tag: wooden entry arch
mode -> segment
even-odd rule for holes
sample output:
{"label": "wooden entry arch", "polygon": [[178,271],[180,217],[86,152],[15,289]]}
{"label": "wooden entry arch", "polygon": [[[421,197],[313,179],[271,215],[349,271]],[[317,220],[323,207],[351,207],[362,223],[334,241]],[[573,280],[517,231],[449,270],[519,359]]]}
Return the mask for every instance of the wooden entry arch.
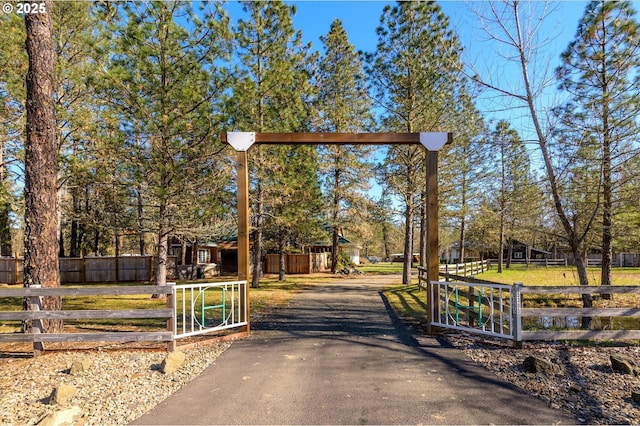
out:
{"label": "wooden entry arch", "polygon": [[[431,281],[437,281],[439,277],[438,226],[438,149],[454,140],[451,132],[395,133],[275,133],[253,132],[224,132],[220,135],[222,143],[228,143],[237,151],[238,225],[238,279],[244,281],[249,280],[249,204],[248,175],[248,151],[254,144],[314,144],[319,145],[330,144],[407,145],[423,145],[427,151],[427,177],[426,181],[427,201],[427,278]],[[434,295],[427,295],[429,309],[433,314],[438,311],[438,296]],[[247,285],[245,293],[247,331],[250,330],[249,290]]]}

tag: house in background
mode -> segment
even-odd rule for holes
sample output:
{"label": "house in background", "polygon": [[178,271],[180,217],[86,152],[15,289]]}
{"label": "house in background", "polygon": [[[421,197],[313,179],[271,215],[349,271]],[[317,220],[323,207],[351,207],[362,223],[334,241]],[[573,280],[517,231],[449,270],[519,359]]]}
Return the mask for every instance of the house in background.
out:
{"label": "house in background", "polygon": [[233,274],[238,272],[238,242],[237,238],[218,242],[210,241],[206,242],[194,243],[190,242],[182,243],[175,237],[171,242],[171,247],[168,254],[178,257],[178,269],[183,277],[200,278],[207,278],[222,274]]}
{"label": "house in background", "polygon": [[511,245],[506,244],[504,248],[503,254],[505,261],[510,258],[512,262],[526,262],[530,260],[541,260],[553,258],[553,254],[554,253],[537,248],[517,240],[512,240]]}
{"label": "house in background", "polygon": [[[344,237],[341,233],[338,236],[338,248],[339,252],[344,253],[348,256],[352,263],[356,265],[360,264],[360,246]],[[307,251],[311,253],[331,253],[332,247],[331,242],[322,241],[316,242],[309,245]]]}

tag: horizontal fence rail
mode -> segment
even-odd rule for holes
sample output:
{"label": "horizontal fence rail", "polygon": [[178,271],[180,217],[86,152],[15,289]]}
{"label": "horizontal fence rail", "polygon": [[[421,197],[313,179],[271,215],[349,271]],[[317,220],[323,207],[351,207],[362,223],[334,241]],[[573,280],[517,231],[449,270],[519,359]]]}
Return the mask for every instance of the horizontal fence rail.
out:
{"label": "horizontal fence rail", "polygon": [[[523,341],[544,340],[627,340],[640,339],[640,307],[545,307],[535,308],[526,306],[531,298],[536,295],[546,298],[576,298],[581,299],[581,295],[629,295],[640,294],[640,286],[546,286],[524,285],[520,283],[508,285],[476,280],[452,282],[430,281],[426,278],[426,268],[419,268],[418,285],[427,291],[432,300],[428,317],[431,326],[491,336],[513,340],[517,344]],[[598,329],[580,329],[581,321],[585,317],[591,318],[594,322],[599,321]],[[625,321],[625,329],[611,329],[614,320]],[[535,321],[547,324],[546,329],[536,329]],[[551,327],[558,321],[562,326]]]}
{"label": "horizontal fence rail", "polygon": [[[172,319],[174,312],[171,305],[173,292],[173,285],[161,286],[145,286],[120,286],[98,287],[68,288],[44,288],[34,286],[16,289],[0,288],[0,297],[13,297],[28,298],[28,310],[0,312],[0,321],[31,321],[31,332],[9,333],[0,333],[0,342],[34,342],[34,351],[38,352],[44,348],[44,343],[61,342],[95,342],[162,341],[169,342],[173,341]],[[96,296],[144,295],[161,294],[167,295],[167,308],[101,310],[42,310],[42,297]],[[42,333],[42,320],[129,319],[167,319],[167,326],[166,330],[145,332],[135,331],[58,333]]]}
{"label": "horizontal fence rail", "polygon": [[478,261],[464,263],[452,264],[443,264],[439,265],[439,273],[446,276],[449,275],[463,276],[467,276],[479,274],[484,272],[490,269],[490,264],[489,260],[484,260]]}
{"label": "horizontal fence rail", "polygon": [[175,339],[246,326],[248,324],[247,319],[247,281],[233,281],[234,282],[199,283],[179,285],[175,286],[175,291],[173,295]]}
{"label": "horizontal fence rail", "polygon": [[[519,315],[523,318],[531,317],[546,318],[561,318],[576,326],[570,328],[578,328],[581,317],[588,317],[593,319],[640,318],[640,309],[636,307],[616,308],[601,308],[597,307],[585,308],[580,307],[540,308],[527,308],[521,307]],[[609,340],[617,340],[640,339],[640,321],[638,321],[634,329],[622,329],[618,330],[608,329],[590,330],[582,329],[554,330],[532,330],[520,329],[519,334],[515,336],[517,340],[525,341],[536,340],[581,340],[586,339]],[[514,285],[515,291],[522,295],[539,295],[543,296],[560,295],[564,297],[573,296],[604,294],[610,295],[621,294],[640,294],[640,286],[534,286]]]}

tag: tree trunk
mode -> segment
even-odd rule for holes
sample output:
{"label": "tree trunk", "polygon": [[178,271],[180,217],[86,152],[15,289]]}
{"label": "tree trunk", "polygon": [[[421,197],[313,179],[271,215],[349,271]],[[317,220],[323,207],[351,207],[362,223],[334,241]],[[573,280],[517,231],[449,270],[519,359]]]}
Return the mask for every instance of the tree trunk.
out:
{"label": "tree trunk", "polygon": [[[576,264],[579,280],[580,285],[588,286],[588,277],[586,269],[586,264],[584,256],[579,247],[572,243],[572,249]],[[589,294],[582,294],[583,308],[589,308],[593,306],[592,300],[592,296]],[[588,329],[590,328],[592,317],[582,317],[581,324],[582,329]]]}
{"label": "tree trunk", "polygon": [[253,263],[252,266],[252,277],[251,288],[259,288],[259,281],[261,274],[262,239],[263,227],[264,204],[262,186],[258,181],[257,188],[257,192],[256,196],[257,200],[256,225],[254,232],[254,238],[252,250]]}
{"label": "tree trunk", "polygon": [[410,203],[407,203],[405,211],[405,240],[404,249],[403,272],[403,276],[402,283],[406,285],[411,284],[411,272],[413,260],[413,234],[414,228],[413,224],[414,216],[413,209]]}
{"label": "tree trunk", "polygon": [[[25,230],[24,287],[40,285],[44,288],[60,287],[60,281],[58,255],[57,196],[57,149],[55,127],[53,92],[54,82],[54,52],[52,42],[52,0],[44,0],[46,13],[25,15],[26,35],[26,46],[29,59],[29,67],[26,79],[27,98],[26,107],[27,119],[25,153]],[[43,332],[61,332],[63,328],[63,320],[42,320]],[[44,310],[61,310],[61,297],[44,297],[42,305]]]}
{"label": "tree trunk", "polygon": [[285,281],[286,279],[286,267],[285,256],[284,245],[282,241],[280,241],[278,245],[279,267],[279,275],[278,280],[281,281]]}
{"label": "tree trunk", "polygon": [[137,190],[137,212],[138,228],[139,250],[140,255],[143,256],[146,254],[146,246],[144,237],[143,216],[143,206],[142,193],[141,195],[142,190],[140,185],[138,185]]}
{"label": "tree trunk", "polygon": [[[420,266],[426,268],[427,266],[427,249],[428,245],[427,236],[427,224],[428,220],[427,215],[427,192],[425,188],[421,194],[420,224],[420,234],[419,238],[420,242]],[[426,157],[425,155],[425,170],[427,170]]]}
{"label": "tree trunk", "polygon": [[187,250],[187,242],[186,238],[182,237],[181,240],[181,255],[180,264],[184,266],[185,265],[187,264],[186,252]]}
{"label": "tree trunk", "polygon": [[338,223],[340,200],[338,194],[339,183],[341,178],[340,168],[336,167],[334,171],[334,182],[332,206],[332,223],[333,229],[332,238],[331,261],[331,272],[336,274],[338,266],[338,252],[339,246]]}
{"label": "tree trunk", "polygon": [[[170,227],[167,216],[167,208],[166,201],[161,200],[159,204],[159,213],[158,236],[157,255],[155,277],[155,282],[156,286],[162,286],[166,285],[167,279],[168,238]],[[166,294],[154,294],[152,298],[166,298]]]}
{"label": "tree trunk", "polygon": [[505,228],[504,221],[504,208],[500,215],[500,219],[499,242],[498,265],[498,273],[503,273],[504,255],[504,226]]}
{"label": "tree trunk", "polygon": [[12,244],[10,224],[10,219],[11,205],[9,197],[9,192],[7,188],[6,175],[6,161],[5,156],[4,141],[0,141],[0,255],[5,257],[12,256]]}
{"label": "tree trunk", "polygon": [[[601,278],[601,285],[611,285],[612,261],[613,254],[612,247],[612,221],[613,201],[611,175],[611,144],[610,137],[606,131],[603,146],[603,208],[602,253]],[[604,299],[611,299],[611,293],[602,295]]]}
{"label": "tree trunk", "polygon": [[385,258],[385,262],[390,260],[391,251],[390,253],[389,231],[388,227],[390,226],[388,224],[385,219],[382,224],[382,230],[383,242]]}
{"label": "tree trunk", "polygon": [[331,261],[331,272],[336,273],[338,269],[339,247],[339,234],[337,226],[333,226],[332,238]]}

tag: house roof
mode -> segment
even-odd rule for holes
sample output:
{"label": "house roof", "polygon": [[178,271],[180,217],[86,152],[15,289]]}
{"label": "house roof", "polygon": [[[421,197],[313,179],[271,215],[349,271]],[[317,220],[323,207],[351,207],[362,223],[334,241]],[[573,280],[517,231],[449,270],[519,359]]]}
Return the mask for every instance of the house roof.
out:
{"label": "house roof", "polygon": [[[349,240],[340,234],[338,237],[338,244],[339,246],[348,247],[355,247],[360,248],[359,245]],[[308,245],[311,247],[329,247],[332,245],[331,242],[323,241],[317,241],[319,242],[314,242]]]}

